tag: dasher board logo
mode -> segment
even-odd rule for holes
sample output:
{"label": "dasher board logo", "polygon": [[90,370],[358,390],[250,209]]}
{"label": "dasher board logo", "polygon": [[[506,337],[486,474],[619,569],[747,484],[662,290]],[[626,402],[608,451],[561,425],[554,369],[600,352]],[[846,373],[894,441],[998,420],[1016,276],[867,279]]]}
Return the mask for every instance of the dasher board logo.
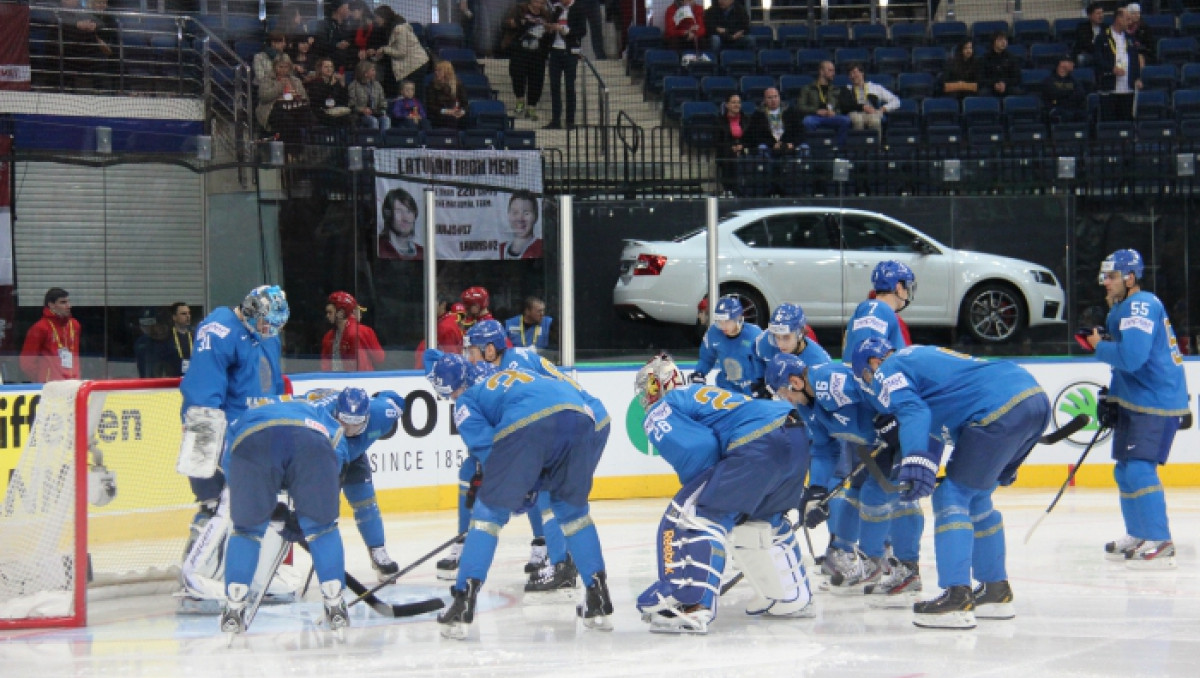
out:
{"label": "dasher board logo", "polygon": [[637,451],[644,455],[654,457],[660,456],[650,442],[643,425],[645,417],[645,411],[638,398],[632,398],[626,412],[625,422],[627,435]]}
{"label": "dasher board logo", "polygon": [[[1053,417],[1055,430],[1063,426],[1077,415],[1086,414],[1089,418],[1089,423],[1064,441],[1079,447],[1087,446],[1093,439],[1099,426],[1097,419],[1097,395],[1102,385],[1091,381],[1084,380],[1070,383],[1058,392],[1053,401]],[[1097,440],[1102,441],[1111,436],[1112,430],[1107,430]]]}

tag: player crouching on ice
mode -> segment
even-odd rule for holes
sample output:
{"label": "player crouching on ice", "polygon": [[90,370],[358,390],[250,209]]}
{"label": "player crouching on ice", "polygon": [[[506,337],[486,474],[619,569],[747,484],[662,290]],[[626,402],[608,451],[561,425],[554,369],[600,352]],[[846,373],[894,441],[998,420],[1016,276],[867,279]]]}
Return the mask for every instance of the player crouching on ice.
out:
{"label": "player crouching on ice", "polygon": [[[303,401],[288,401],[265,404],[248,410],[229,428],[231,442],[223,467],[229,470],[227,474],[233,532],[227,543],[225,576],[227,604],[220,621],[221,630],[232,635],[245,631],[265,587],[253,591],[251,583],[261,580],[255,574],[263,538],[269,528],[279,492],[286,488],[293,502],[300,529],[308,543],[324,602],[326,623],[340,637],[349,620],[342,593],[345,585],[343,546],[337,524],[339,509],[339,470],[350,459],[343,425],[320,406]],[[279,550],[280,559],[286,549]]]}
{"label": "player crouching on ice", "polygon": [[[976,619],[1012,619],[1015,615],[1005,564],[1005,546],[1002,516],[993,506],[992,495],[997,486],[1013,484],[1019,467],[1051,421],[1052,408],[1042,388],[1030,373],[1010,361],[985,361],[940,347],[915,346],[896,351],[886,339],[874,336],[861,342],[852,353],[854,375],[873,406],[881,413],[894,415],[900,425],[899,436],[902,455],[898,475],[901,501],[915,501],[931,494],[935,518],[935,548],[938,582],[943,592],[938,598],[914,603],[914,625],[927,628],[975,628]],[[939,485],[936,478],[942,455],[936,440],[954,448],[946,464],[946,476]],[[972,591],[972,576],[981,583]]]}
{"label": "player crouching on ice", "polygon": [[576,611],[586,627],[610,631],[612,608],[598,533],[589,514],[588,498],[602,450],[594,444],[595,419],[580,391],[567,382],[545,378],[524,370],[510,369],[498,371],[488,363],[469,364],[463,356],[426,351],[427,376],[436,393],[455,402],[454,421],[466,446],[482,467],[482,479],[477,492],[449,608],[438,617],[444,638],[464,639],[473,620],[477,596],[493,561],[500,531],[513,513],[530,508],[528,498],[540,491],[548,492],[550,507],[565,536],[566,546],[588,588]]}
{"label": "player crouching on ice", "polygon": [[770,617],[812,617],[811,594],[797,541],[782,512],[799,507],[809,460],[807,435],[803,427],[787,425],[792,406],[782,402],[761,400],[702,384],[687,385],[683,375],[669,356],[661,353],[638,371],[634,385],[645,411],[644,428],[651,443],[676,472],[684,486],[672,500],[656,534],[658,581],[639,596],[637,605],[652,632],[704,634],[716,617],[722,577],[731,546],[735,562],[757,594],[745,612]]}

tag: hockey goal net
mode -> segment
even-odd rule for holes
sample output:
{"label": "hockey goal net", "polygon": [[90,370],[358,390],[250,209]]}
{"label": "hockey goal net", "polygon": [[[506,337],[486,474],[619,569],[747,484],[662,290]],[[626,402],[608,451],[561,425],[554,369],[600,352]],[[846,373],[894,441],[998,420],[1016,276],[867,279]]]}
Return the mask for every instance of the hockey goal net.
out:
{"label": "hockey goal net", "polygon": [[[86,625],[88,590],[111,585],[159,581],[163,590],[176,576],[195,507],[187,479],[174,471],[181,434],[179,379],[148,379],[119,381],[68,381],[47,383],[30,407],[33,420],[29,439],[7,483],[0,512],[0,628]],[[106,484],[94,482],[89,502],[89,469],[99,479],[102,472],[99,463],[115,478],[115,495]]]}

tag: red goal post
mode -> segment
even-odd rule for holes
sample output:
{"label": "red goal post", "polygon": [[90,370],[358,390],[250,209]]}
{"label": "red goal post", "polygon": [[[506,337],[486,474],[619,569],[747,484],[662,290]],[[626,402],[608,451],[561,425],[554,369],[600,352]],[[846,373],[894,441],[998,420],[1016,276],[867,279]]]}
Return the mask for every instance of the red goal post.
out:
{"label": "red goal post", "polygon": [[[186,478],[174,471],[181,433],[179,379],[140,379],[134,380],[52,382],[44,385],[32,412],[33,422],[29,439],[7,483],[0,511],[0,629],[85,626],[89,591],[112,585],[151,583],[161,591],[174,588],[195,502]],[[100,461],[115,477],[116,494],[110,498],[101,491],[89,502],[89,465]]]}

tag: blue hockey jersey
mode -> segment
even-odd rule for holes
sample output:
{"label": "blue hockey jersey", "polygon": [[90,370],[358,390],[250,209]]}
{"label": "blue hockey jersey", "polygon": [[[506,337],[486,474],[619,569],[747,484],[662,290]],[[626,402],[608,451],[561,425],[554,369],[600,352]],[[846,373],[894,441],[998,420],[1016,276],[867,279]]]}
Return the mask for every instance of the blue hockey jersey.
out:
{"label": "blue hockey jersey", "polygon": [[1188,412],[1188,396],[1183,362],[1170,321],[1160,300],[1150,292],[1139,291],[1113,307],[1107,316],[1106,327],[1112,341],[1101,341],[1096,348],[1096,358],[1112,366],[1113,370],[1109,396],[1124,407],[1137,412],[1167,416],[1182,416]]}
{"label": "blue hockey jersey", "polygon": [[643,424],[648,439],[663,458],[674,468],[682,483],[686,484],[698,474],[711,467],[733,450],[768,433],[783,424],[792,408],[785,402],[755,399],[749,396],[706,385],[693,385],[670,390],[646,412]]}
{"label": "blue hockey jersey", "polygon": [[843,355],[848,357],[863,340],[874,336],[883,337],[897,350],[905,348],[906,344],[896,313],[887,303],[874,299],[868,299],[859,304],[847,324],[844,340]]}
{"label": "blue hockey jersey", "polygon": [[[765,374],[766,368],[781,351],[772,339],[771,333],[763,332],[755,342],[755,352],[760,362],[762,372]],[[831,362],[831,358],[826,350],[820,344],[808,337],[804,337],[805,346],[797,356],[807,365],[812,366]]]}
{"label": "blue hockey jersey", "polygon": [[[394,432],[400,421],[404,410],[404,399],[392,391],[385,391],[371,398],[368,425],[358,436],[346,436],[346,442],[349,449],[349,460],[353,461],[366,452],[373,443]],[[336,420],[336,402],[341,390],[334,390],[331,397],[323,397],[317,404]]]}
{"label": "blue hockey jersey", "polygon": [[322,407],[304,400],[287,400],[266,403],[246,410],[229,428],[228,437],[232,442],[226,449],[223,465],[227,469],[232,449],[248,436],[264,429],[276,426],[293,426],[307,428],[318,432],[325,436],[337,457],[339,465],[344,465],[353,459],[342,428],[338,422]]}
{"label": "blue hockey jersey", "polygon": [[214,311],[201,323],[196,332],[190,366],[180,385],[183,400],[181,414],[193,405],[222,409],[230,422],[239,418],[249,405],[249,399],[282,394],[285,389],[280,361],[281,345],[278,337],[263,339],[250,332],[230,307],[223,307]]}
{"label": "blue hockey jersey", "polygon": [[596,423],[596,431],[610,425],[610,416],[600,399],[592,395],[585,390],[576,382],[567,376],[548,360],[539,356],[536,351],[528,348],[510,348],[505,350],[501,358],[500,365],[501,369],[521,369],[550,378],[556,379],[570,384],[580,392],[591,411]]}
{"label": "blue hockey jersey", "polygon": [[455,401],[454,418],[457,429],[472,456],[485,463],[494,443],[540,419],[564,411],[576,411],[591,417],[591,413],[579,389],[565,382],[540,376],[526,370],[506,369],[467,389]]}
{"label": "blue hockey jersey", "polygon": [[809,368],[808,377],[813,387],[815,398],[809,406],[798,406],[800,412],[809,428],[813,457],[819,454],[836,458],[839,452],[838,439],[861,445],[875,444],[875,436],[873,420],[877,412],[860,389],[848,366],[840,363],[827,363]]}
{"label": "blue hockey jersey", "polygon": [[755,353],[755,343],[763,333],[759,327],[746,323],[737,337],[728,337],[715,325],[710,326],[706,332],[700,349],[696,372],[707,375],[715,366],[720,370],[716,379],[716,385],[721,388],[739,393],[750,394],[754,384],[763,378],[764,365]]}
{"label": "blue hockey jersey", "polygon": [[1012,362],[980,360],[948,349],[930,346],[913,346],[893,353],[879,367],[870,386],[863,389],[872,405],[880,412],[894,414],[899,422],[901,447],[904,454],[931,449],[929,435],[950,446],[956,442],[964,427],[972,425],[987,425],[1025,399],[1042,392],[1042,388],[1029,372]]}

